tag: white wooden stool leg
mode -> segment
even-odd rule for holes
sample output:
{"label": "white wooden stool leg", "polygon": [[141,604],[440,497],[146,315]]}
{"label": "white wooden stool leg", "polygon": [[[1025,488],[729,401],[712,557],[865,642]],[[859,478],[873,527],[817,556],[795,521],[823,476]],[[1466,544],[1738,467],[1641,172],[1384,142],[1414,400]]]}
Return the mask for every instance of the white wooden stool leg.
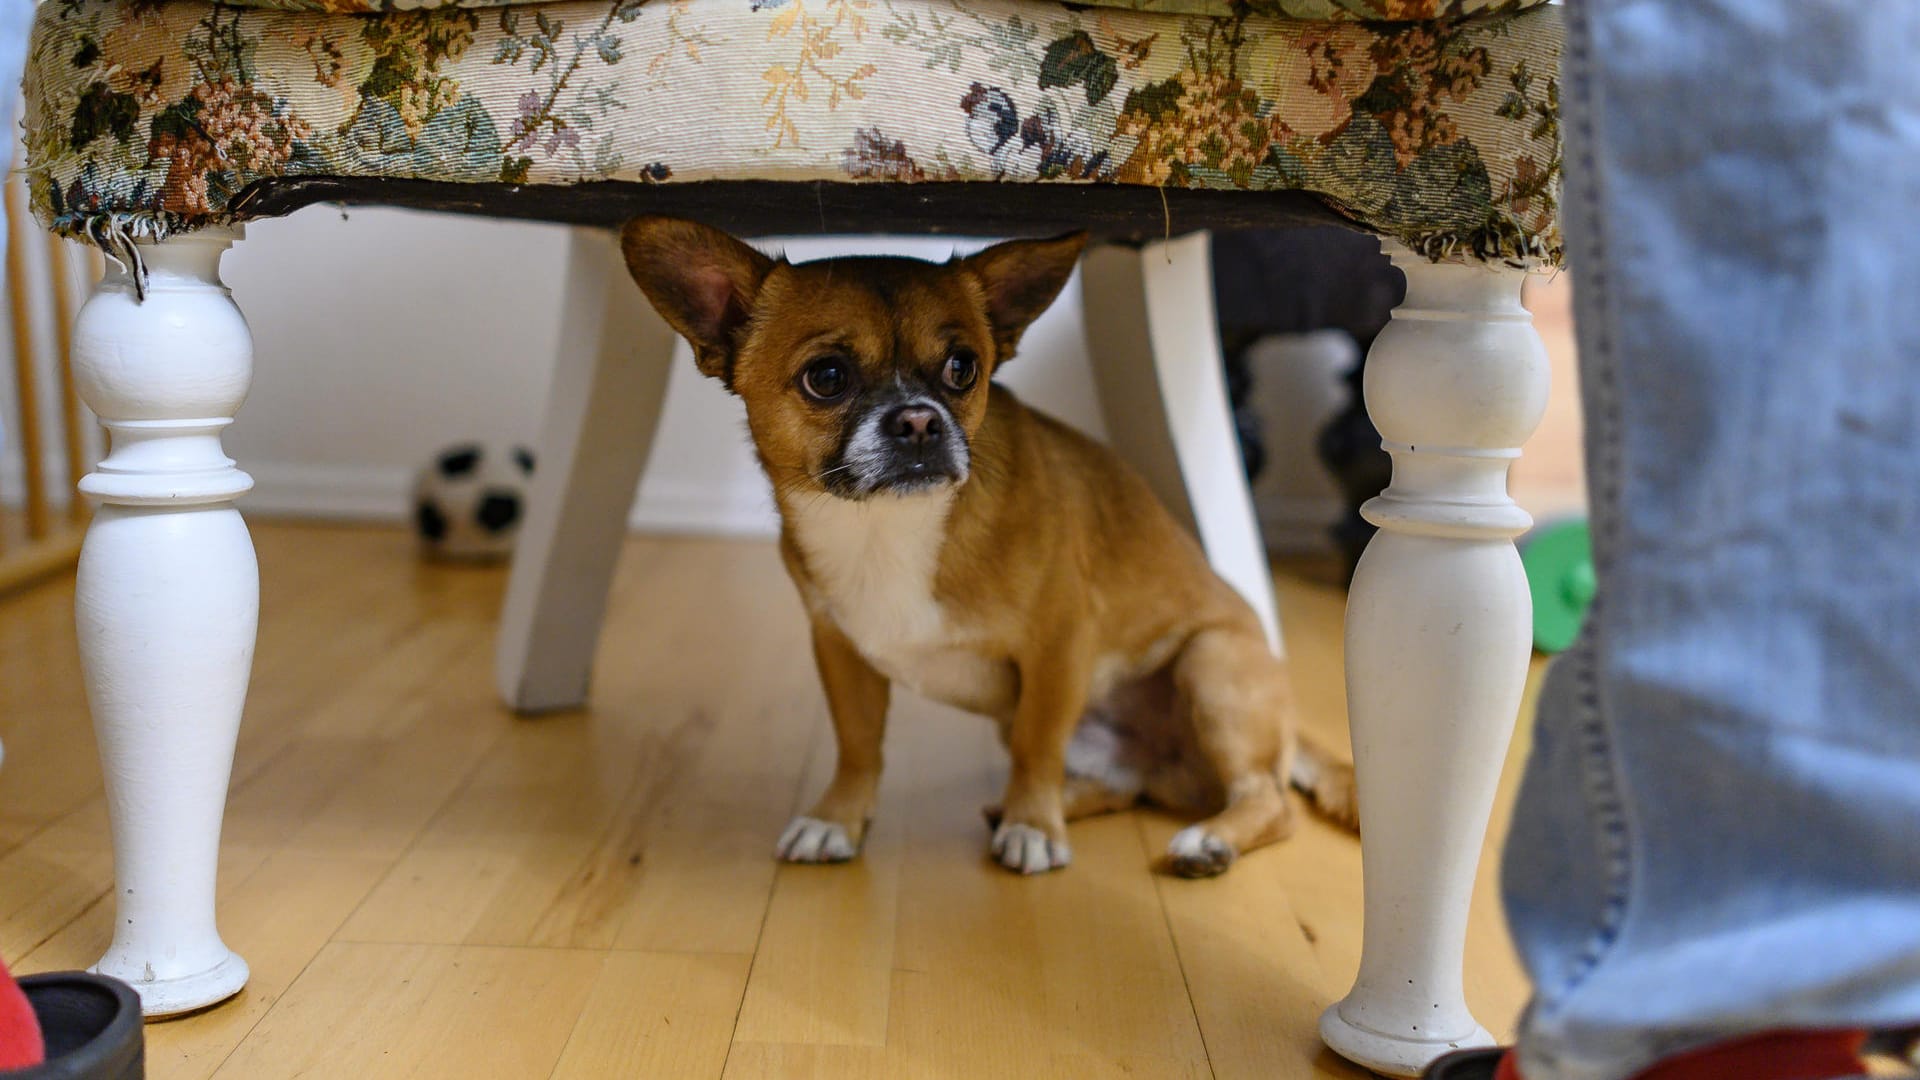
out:
{"label": "white wooden stool leg", "polygon": [[1281,649],[1280,630],[1268,566],[1235,434],[1226,387],[1214,305],[1209,235],[1201,232],[1135,249],[1113,246],[1095,247],[1082,261],[1083,311],[1092,367],[1110,445],[1141,472],[1168,508],[1198,535],[1214,568],[1248,600],[1261,620],[1276,651]]}
{"label": "white wooden stool leg", "polygon": [[585,702],[591,666],[628,517],[664,404],[675,336],[632,284],[614,233],[579,227],[573,231],[564,293],[565,313],[527,518],[519,538],[504,605],[496,655],[497,686],[507,705],[521,712],[535,712],[575,707]]}
{"label": "white wooden stool leg", "polygon": [[177,1013],[217,1003],[239,991],[249,977],[246,963],[223,943],[215,924],[215,883],[223,810],[255,644],[259,576],[251,540],[233,501],[253,484],[222,451],[221,435],[246,395],[252,371],[252,343],[246,323],[217,275],[220,257],[238,236],[238,230],[208,230],[141,248],[150,277],[144,301],[137,300],[130,274],[116,270],[99,283],[77,317],[71,357],[79,392],[110,432],[111,451],[78,487],[101,504],[88,529],[78,567],[76,617],[81,656],[102,762],[114,843],[116,917],[112,944],[94,969],[133,984],[149,1017]]}
{"label": "white wooden stool leg", "polygon": [[1364,946],[1356,984],[1321,1020],[1321,1036],[1334,1051],[1381,1074],[1413,1076],[1450,1049],[1491,1043],[1463,1000],[1463,957],[1469,901],[1492,801],[1520,701],[1530,652],[1531,596],[1512,540],[1532,522],[1506,495],[1507,468],[1541,418],[1548,394],[1545,348],[1520,302],[1523,271],[1432,264],[1403,253],[1394,258],[1407,274],[1407,297],[1372,347],[1365,375],[1366,404],[1394,460],[1392,485],[1361,512],[1380,529],[1361,558],[1349,595],[1346,638],[1347,683],[1361,816],[1365,897]]}

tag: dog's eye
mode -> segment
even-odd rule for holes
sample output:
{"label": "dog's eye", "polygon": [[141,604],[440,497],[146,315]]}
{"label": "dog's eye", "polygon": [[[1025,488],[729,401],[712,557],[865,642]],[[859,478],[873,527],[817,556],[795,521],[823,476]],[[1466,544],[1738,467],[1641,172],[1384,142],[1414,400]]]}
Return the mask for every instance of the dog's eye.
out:
{"label": "dog's eye", "polygon": [[977,378],[978,372],[977,360],[971,351],[964,349],[958,349],[949,355],[943,370],[943,380],[948,387],[957,392],[964,392],[973,386]]}
{"label": "dog's eye", "polygon": [[800,383],[802,391],[816,401],[825,403],[837,400],[846,394],[851,382],[849,364],[840,357],[828,357],[813,362],[802,372]]}

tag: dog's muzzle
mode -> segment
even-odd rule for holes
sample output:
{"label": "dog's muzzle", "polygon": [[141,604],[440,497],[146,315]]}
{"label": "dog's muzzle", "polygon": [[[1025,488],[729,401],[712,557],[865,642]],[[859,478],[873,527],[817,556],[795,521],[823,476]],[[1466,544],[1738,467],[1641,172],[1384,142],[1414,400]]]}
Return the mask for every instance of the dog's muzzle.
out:
{"label": "dog's muzzle", "polygon": [[883,492],[904,494],[966,481],[970,459],[966,439],[943,404],[927,397],[880,402],[864,412],[844,443],[838,461],[825,475],[826,486],[835,493],[856,498]]}

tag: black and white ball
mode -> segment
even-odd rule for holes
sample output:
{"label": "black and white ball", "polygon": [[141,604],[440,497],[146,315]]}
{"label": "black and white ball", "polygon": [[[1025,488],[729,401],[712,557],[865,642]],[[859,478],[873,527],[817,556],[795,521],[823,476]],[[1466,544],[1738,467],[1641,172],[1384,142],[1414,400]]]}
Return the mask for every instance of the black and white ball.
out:
{"label": "black and white ball", "polygon": [[414,492],[414,523],[424,551],[434,557],[481,561],[503,559],[511,553],[525,513],[528,489],[534,466],[533,454],[523,446],[502,447],[472,443],[447,448],[417,474]]}

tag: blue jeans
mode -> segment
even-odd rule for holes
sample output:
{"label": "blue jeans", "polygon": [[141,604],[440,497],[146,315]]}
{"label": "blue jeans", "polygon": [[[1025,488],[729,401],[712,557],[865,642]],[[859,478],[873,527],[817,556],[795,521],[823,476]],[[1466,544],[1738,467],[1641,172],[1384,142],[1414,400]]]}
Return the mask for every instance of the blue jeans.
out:
{"label": "blue jeans", "polygon": [[1504,901],[1537,992],[1522,1023],[1520,1065],[1528,1080],[1614,1080],[1676,1050],[1768,1027],[1889,1027],[1920,1021],[1920,4],[1833,0],[1574,0],[1565,73],[1566,223],[1575,284],[1599,596],[1581,641],[1550,671],[1504,865]]}

